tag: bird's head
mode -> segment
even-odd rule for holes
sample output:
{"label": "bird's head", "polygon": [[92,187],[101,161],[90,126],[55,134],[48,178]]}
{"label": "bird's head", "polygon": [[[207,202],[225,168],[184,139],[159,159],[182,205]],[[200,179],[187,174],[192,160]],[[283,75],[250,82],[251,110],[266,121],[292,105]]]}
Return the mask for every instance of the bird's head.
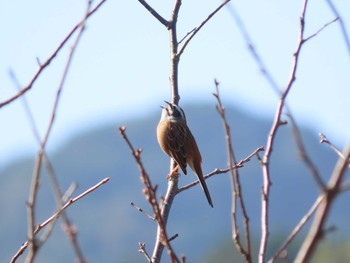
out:
{"label": "bird's head", "polygon": [[186,122],[186,119],[185,114],[182,108],[175,104],[166,101],[164,102],[168,104],[168,106],[161,106],[162,110],[161,121],[164,120],[170,121],[173,122]]}

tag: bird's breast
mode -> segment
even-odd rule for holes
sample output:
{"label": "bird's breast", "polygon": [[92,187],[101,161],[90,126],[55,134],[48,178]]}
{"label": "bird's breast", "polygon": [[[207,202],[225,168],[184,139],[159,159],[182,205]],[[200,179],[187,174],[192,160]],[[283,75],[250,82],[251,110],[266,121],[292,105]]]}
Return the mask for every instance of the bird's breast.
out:
{"label": "bird's breast", "polygon": [[165,153],[169,155],[169,150],[167,146],[168,144],[168,133],[170,128],[170,124],[166,121],[161,121],[158,123],[157,130],[157,139],[159,144],[161,148]]}

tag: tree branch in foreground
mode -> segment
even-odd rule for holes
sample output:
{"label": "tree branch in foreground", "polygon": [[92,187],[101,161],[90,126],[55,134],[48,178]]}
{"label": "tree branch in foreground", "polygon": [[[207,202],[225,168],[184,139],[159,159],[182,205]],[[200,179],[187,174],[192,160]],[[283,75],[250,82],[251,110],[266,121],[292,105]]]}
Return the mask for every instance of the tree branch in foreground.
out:
{"label": "tree branch in foreground", "polygon": [[[102,185],[108,182],[110,178],[105,178],[97,184],[87,190],[81,194],[65,203],[60,209],[49,218],[47,220],[36,226],[34,233],[36,234],[41,231],[44,227],[56,220],[61,214],[64,210],[84,197],[94,191]],[[10,263],[15,263],[18,258],[26,249],[28,246],[29,242],[27,240],[21,247],[18,251],[13,257]]]}
{"label": "tree branch in foreground", "polygon": [[99,9],[107,0],[102,0],[95,8],[91,10],[83,20],[76,24],[76,25],[65,38],[51,55],[43,64],[39,64],[39,68],[32,78],[29,82],[22,90],[12,97],[0,103],[0,108],[6,105],[7,105],[21,96],[31,89],[36,81],[44,70],[45,69],[47,68],[57,55],[59,52],[73,35],[80,27],[81,23],[87,19]]}
{"label": "tree branch in foreground", "polygon": [[305,262],[309,261],[318,243],[323,236],[325,228],[325,223],[330,211],[331,206],[338,195],[342,192],[341,190],[342,182],[348,168],[348,164],[350,160],[350,143],[346,148],[343,153],[344,158],[339,158],[336,164],[332,174],[328,182],[326,191],[321,194],[323,198],[317,209],[313,222],[307,235],[296,257],[295,262]]}

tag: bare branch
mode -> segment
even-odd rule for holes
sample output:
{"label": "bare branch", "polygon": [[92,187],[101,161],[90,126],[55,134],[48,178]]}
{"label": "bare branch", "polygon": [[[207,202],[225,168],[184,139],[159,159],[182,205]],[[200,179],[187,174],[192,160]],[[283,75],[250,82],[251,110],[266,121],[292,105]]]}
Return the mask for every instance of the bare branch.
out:
{"label": "bare branch", "polygon": [[176,55],[180,57],[189,43],[192,39],[207,22],[223,7],[229,2],[230,2],[230,0],[226,0],[210,14],[209,15],[200,25],[196,27],[185,36],[178,44],[184,40],[187,36],[191,34],[191,35],[185,42],[180,50]]}
{"label": "bare branch", "polygon": [[[61,214],[61,213],[71,205],[75,203],[87,195],[94,191],[102,185],[108,182],[110,178],[105,178],[97,184],[87,190],[78,196],[72,199],[71,199],[67,202],[55,213],[49,218],[40,224],[35,228],[34,234],[36,234],[42,229],[49,224],[56,220]],[[15,263],[19,256],[25,251],[29,244],[29,241],[26,241],[12,258],[11,263]]]}
{"label": "bare branch", "polygon": [[293,132],[299,152],[299,154],[302,159],[305,163],[316,182],[320,190],[323,191],[325,190],[325,185],[316,167],[309,156],[305,148],[304,144],[302,140],[301,134],[297,125],[291,113],[288,114],[288,115],[291,121],[292,125]]}
{"label": "bare branch", "polygon": [[170,240],[168,241],[172,241],[176,239],[176,238],[180,235],[176,234],[174,235],[168,239]]}
{"label": "bare branch", "polygon": [[59,52],[73,35],[80,27],[82,22],[83,22],[87,19],[99,9],[107,0],[102,0],[95,8],[91,10],[85,18],[77,24],[65,38],[59,45],[49,58],[42,64],[39,64],[39,68],[27,85],[18,93],[14,96],[0,103],[0,108],[6,105],[7,105],[18,98],[24,94],[29,90],[30,90],[38,78],[41,74],[49,65],[57,55]]}
{"label": "bare branch", "polygon": [[327,191],[322,194],[323,198],[318,208],[314,219],[310,229],[296,257],[295,262],[307,262],[310,258],[316,247],[318,243],[322,237],[325,229],[325,223],[330,211],[331,206],[336,198],[341,192],[341,186],[345,173],[348,168],[348,163],[350,160],[350,143],[344,151],[343,154],[345,158],[339,158],[336,164],[331,177],[329,180],[327,187]]}
{"label": "bare branch", "polygon": [[[176,0],[175,3],[170,20],[170,23],[168,27],[169,32],[170,54],[170,76],[169,80],[170,80],[171,102],[177,105],[179,103],[180,97],[178,89],[178,72],[179,60],[179,56],[177,56],[178,49],[177,32],[177,21],[178,15],[182,2],[181,0]],[[172,162],[171,165],[171,169],[170,167],[171,171],[173,167],[174,166]]]}
{"label": "bare branch", "polygon": [[299,38],[296,50],[293,56],[292,72],[288,82],[285,89],[280,98],[280,100],[276,110],[275,117],[270,131],[268,137],[267,141],[266,150],[262,160],[263,181],[262,194],[262,206],[261,223],[262,233],[260,242],[259,255],[259,262],[264,263],[265,261],[266,250],[268,242],[269,228],[268,216],[269,206],[269,199],[271,182],[270,175],[270,167],[269,165],[273,147],[276,136],[278,129],[281,124],[281,116],[285,103],[286,98],[291,88],[295,81],[296,77],[296,73],[298,65],[300,53],[304,42],[305,16],[308,0],[304,0],[304,1],[301,13],[300,22]]}
{"label": "bare branch", "polygon": [[[264,150],[264,148],[263,147],[259,147],[252,153],[244,159],[239,162],[235,165],[234,166],[223,169],[215,169],[211,172],[204,176],[204,178],[205,180],[215,175],[219,174],[223,174],[228,172],[233,169],[236,169],[244,167],[244,164],[250,161],[252,157],[256,155],[257,156],[259,152]],[[193,182],[178,189],[178,193],[179,193],[186,190],[191,188],[198,184],[199,184],[199,180],[197,180]]]}
{"label": "bare branch", "polygon": [[[251,245],[249,223],[249,219],[244,202],[238,169],[230,169],[231,176],[232,198],[232,238],[236,245],[237,250],[239,251],[246,262],[252,262]],[[218,102],[217,109],[224,123],[225,133],[227,142],[228,162],[229,167],[237,166],[237,164],[232,145],[230,127],[226,119],[225,110],[220,98],[219,89],[219,83],[215,80],[216,93],[213,94],[217,101]],[[237,216],[237,201],[241,210],[244,223],[244,229],[246,245],[246,249],[242,244],[240,240],[238,223]]]}
{"label": "bare branch", "polygon": [[190,35],[195,31],[197,27],[193,29],[186,34],[178,43],[179,46],[189,35]]}
{"label": "bare branch", "polygon": [[[162,244],[162,247],[166,247],[170,258],[172,262],[180,262],[177,257],[170,243],[167,235],[166,228],[167,218],[164,217],[164,207],[166,206],[165,203],[162,209],[161,209],[159,204],[157,200],[156,189],[157,191],[157,186],[153,186],[149,177],[145,169],[141,160],[141,149],[135,149],[128,138],[126,134],[126,127],[120,127],[119,130],[123,138],[126,142],[129,147],[134,158],[139,168],[141,175],[141,179],[146,188],[144,190],[144,194],[147,200],[150,204],[155,215],[155,220],[157,221],[159,233],[159,244]],[[153,254],[152,258],[152,262],[155,263],[159,262],[160,258],[155,258]]]}
{"label": "bare branch", "polygon": [[[342,152],[332,143],[331,143],[325,135],[321,133],[319,133],[320,138],[320,142],[321,144],[324,143],[328,144],[335,153],[340,157],[344,159],[344,156]],[[350,162],[349,165],[350,167]]]}
{"label": "bare branch", "polygon": [[150,215],[145,211],[141,208],[137,206],[132,202],[131,201],[131,206],[132,206],[147,217],[148,218],[152,220],[156,220],[155,217]]}
{"label": "bare branch", "polygon": [[145,243],[141,243],[140,241],[139,246],[139,251],[138,249],[139,253],[145,254],[144,255],[149,263],[153,263],[151,258],[146,250],[146,246]]}
{"label": "bare branch", "polygon": [[276,92],[279,96],[281,92],[279,87],[277,83],[274,79],[271,73],[268,69],[262,58],[256,49],[252,39],[247,30],[242,20],[238,14],[235,10],[232,4],[228,4],[227,8],[230,13],[232,18],[234,19],[237,26],[240,31],[253,58],[256,62],[261,72],[274,91]]}
{"label": "bare branch", "polygon": [[350,56],[350,40],[349,36],[347,32],[348,32],[347,30],[344,22],[338,11],[334,5],[332,1],[333,0],[326,0],[329,6],[333,13],[339,20],[340,27],[345,44],[348,52],[349,58]]}
{"label": "bare branch", "polygon": [[169,24],[169,22],[165,19],[157,12],[144,0],[137,0],[156,18],[161,24],[162,24],[166,27],[168,28]]}
{"label": "bare branch", "polygon": [[335,18],[329,22],[324,25],[318,30],[313,34],[306,38],[305,38],[304,42],[305,40],[305,42],[316,36],[327,27],[335,22],[339,20],[339,17],[337,17]]}
{"label": "bare branch", "polygon": [[319,196],[314,203],[307,213],[306,213],[297,225],[293,230],[286,240],[281,246],[275,254],[269,261],[269,263],[272,263],[276,261],[283,253],[283,252],[289,244],[293,241],[296,236],[301,230],[309,220],[316,210],[324,198],[324,196]]}
{"label": "bare branch", "polygon": [[[49,177],[51,180],[52,187],[54,191],[57,205],[57,208],[60,208],[66,200],[63,196],[57,180],[57,177],[55,173],[52,165],[46,152],[44,150],[43,155],[48,173]],[[74,228],[71,223],[64,211],[61,216],[62,216],[64,227],[63,227],[66,231],[79,261],[80,262],[85,262],[85,260],[80,247],[77,240],[76,235],[76,230],[73,231]],[[23,94],[21,97],[25,111],[29,120],[34,136],[38,143],[40,148],[42,140],[39,133],[35,120],[25,96],[27,94]],[[51,233],[55,225],[55,221],[50,224],[50,227],[47,227],[45,232],[40,238],[40,244],[44,243]],[[9,74],[14,83],[18,90],[21,90],[21,86],[13,70],[10,70]],[[70,191],[71,194],[74,193]]]}
{"label": "bare branch", "polygon": [[[38,153],[33,173],[31,189],[28,202],[28,226],[29,248],[29,252],[25,261],[29,263],[33,262],[40,244],[36,241],[35,232],[35,208],[37,196],[38,191],[39,179],[41,168],[42,159],[44,155],[47,142],[52,129],[55,118],[58,105],[60,100],[60,96],[72,61],[74,53],[84,31],[85,27],[85,22],[89,15],[92,2],[89,0],[87,7],[87,11],[84,18],[81,23],[79,32],[71,49],[61,80],[60,84],[57,90],[56,98],[54,103],[51,116],[46,132],[42,141],[40,149]],[[83,262],[82,253],[79,253],[80,258]]]}

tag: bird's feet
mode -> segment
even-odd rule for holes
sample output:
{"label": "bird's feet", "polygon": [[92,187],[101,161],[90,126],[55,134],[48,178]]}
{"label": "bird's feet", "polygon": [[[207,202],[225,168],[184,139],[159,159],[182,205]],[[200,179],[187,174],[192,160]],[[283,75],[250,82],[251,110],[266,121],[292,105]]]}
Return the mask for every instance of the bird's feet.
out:
{"label": "bird's feet", "polygon": [[171,172],[171,173],[167,175],[167,180],[171,180],[171,178],[175,176],[177,177],[179,175],[178,168],[179,170],[179,165],[177,164]]}

